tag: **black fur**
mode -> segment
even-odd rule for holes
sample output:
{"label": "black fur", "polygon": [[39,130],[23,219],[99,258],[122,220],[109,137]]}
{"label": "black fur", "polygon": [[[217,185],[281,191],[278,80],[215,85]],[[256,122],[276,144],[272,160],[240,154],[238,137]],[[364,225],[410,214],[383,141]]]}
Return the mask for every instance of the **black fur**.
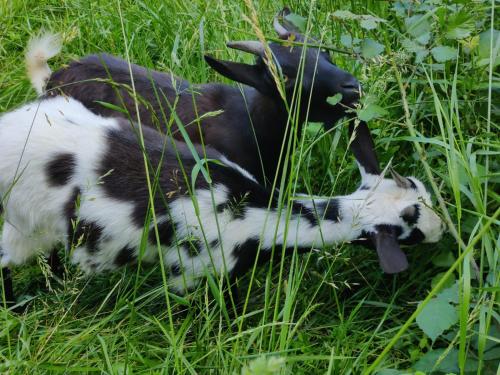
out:
{"label": "black fur", "polygon": [[425,236],[418,228],[414,228],[411,232],[409,236],[403,239],[400,239],[399,242],[400,243],[404,245],[415,245],[421,243],[424,239],[425,241]]}
{"label": "black fur", "polygon": [[[158,227],[159,241],[162,246],[168,247],[172,246],[173,241],[174,237],[174,228],[172,224],[168,221],[157,225]],[[149,233],[149,242],[154,245],[157,245],[155,230],[156,229],[152,228]]]}
{"label": "black fur", "polygon": [[420,208],[418,204],[415,204],[411,210],[405,210],[401,217],[408,225],[412,226],[416,224],[420,216]]}
{"label": "black fur", "polygon": [[201,253],[203,245],[201,241],[197,240],[189,240],[185,247],[186,249],[186,253],[187,253],[189,257],[195,257],[199,255]]}
{"label": "black fur", "polygon": [[418,188],[414,181],[413,182],[412,178],[407,178],[407,179],[410,183],[412,189],[417,190],[418,190]]}
{"label": "black fur", "polygon": [[182,269],[180,265],[178,264],[174,264],[170,266],[170,274],[173,276],[180,276],[182,273]]}
{"label": "black fur", "polygon": [[[257,258],[257,265],[260,265],[269,261],[273,253],[272,249],[261,247],[259,251],[259,241],[256,239],[250,239],[237,246],[233,250],[233,255],[237,260],[231,272],[230,276],[231,280],[237,279],[237,278],[245,273],[253,267]],[[298,253],[303,253],[311,250],[308,248],[302,248],[288,247],[284,248],[280,245],[276,245],[274,252],[274,258],[279,259],[283,251],[287,255],[291,254],[296,249]]]}
{"label": "black fur", "polygon": [[[2,269],[2,277],[6,306],[10,307],[15,304],[16,299],[15,299],[14,295],[12,279],[10,269],[6,267]],[[1,298],[0,297],[0,302],[3,302]]]}
{"label": "black fur", "polygon": [[122,266],[132,262],[136,260],[137,257],[133,248],[126,246],[120,250],[114,261],[114,263],[118,266]]}
{"label": "black fur", "polygon": [[84,220],[79,220],[78,218],[76,224],[72,230],[69,234],[69,238],[71,238],[74,245],[85,246],[88,252],[92,254],[99,251],[99,242],[102,236],[102,227],[94,222],[87,222]]}
{"label": "black fur", "polygon": [[304,217],[309,221],[312,226],[314,226],[318,224],[318,220],[316,214],[310,209],[302,205],[295,202],[293,202],[292,207],[292,214],[297,215]]}
{"label": "black fur", "polygon": [[324,203],[324,207],[322,207],[324,214],[324,218],[331,221],[336,222],[340,222],[342,218],[341,219],[340,210],[340,203],[338,199],[331,199],[327,201],[329,202]]}
{"label": "black fur", "polygon": [[[77,221],[77,212],[78,210],[81,191],[78,187],[75,187],[71,196],[69,200],[65,203],[63,213],[68,223],[67,231],[68,235],[72,234],[74,230],[74,226],[76,225]],[[58,254],[53,249],[52,254],[55,258]],[[70,237],[72,240],[74,238]]]}
{"label": "black fur", "polygon": [[51,161],[47,162],[46,169],[47,178],[49,185],[56,187],[63,186],[67,184],[71,178],[74,172],[76,165],[76,158],[74,154],[68,153],[61,153],[53,157]]}
{"label": "black fur", "polygon": [[[74,188],[72,196],[65,205],[64,210],[65,217],[67,218],[68,224],[68,238],[72,246],[86,246],[88,252],[93,253],[99,251],[98,244],[102,234],[102,228],[99,224],[92,222],[87,222],[78,217],[79,201],[81,192],[79,188]],[[54,257],[54,263],[56,260],[57,254],[54,249],[50,257]]]}

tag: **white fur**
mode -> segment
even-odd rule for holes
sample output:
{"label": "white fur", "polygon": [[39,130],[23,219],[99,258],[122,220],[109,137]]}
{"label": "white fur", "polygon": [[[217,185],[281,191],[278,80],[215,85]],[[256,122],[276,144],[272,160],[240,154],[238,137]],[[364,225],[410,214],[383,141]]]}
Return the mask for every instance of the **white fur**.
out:
{"label": "white fur", "polygon": [[27,50],[25,54],[27,72],[33,86],[36,90],[38,94],[42,94],[44,90],[47,81],[51,75],[51,71],[47,63],[49,59],[57,55],[60,51],[62,47],[62,40],[60,35],[56,34],[47,33],[31,39],[28,43]]}
{"label": "white fur", "polygon": [[[100,250],[92,255],[84,245],[73,248],[73,259],[85,272],[98,272],[116,268],[114,261],[121,248],[131,247],[137,255],[143,230],[132,222],[133,203],[111,198],[105,194],[97,170],[107,146],[106,130],[119,127],[116,119],[95,115],[72,98],[55,97],[26,105],[0,117],[0,195],[5,211],[5,221],[1,242],[0,265],[22,264],[38,253],[46,253],[59,241],[69,244],[67,236],[68,221],[63,214],[65,205],[71,198],[76,186],[81,191],[78,219],[98,223],[102,230]],[[402,209],[422,201],[431,206],[429,195],[421,182],[413,178],[418,189],[404,189],[397,187],[395,181],[378,177],[377,181],[368,189],[359,189],[350,195],[337,197],[340,221],[323,219],[316,225],[301,214],[288,212],[286,205],[281,212],[275,207],[268,208],[243,205],[244,215],[235,218],[229,209],[216,210],[217,206],[229,201],[231,188],[215,181],[212,190],[197,189],[193,197],[180,196],[169,204],[170,215],[157,217],[158,224],[169,221],[175,224],[177,240],[170,246],[161,249],[166,266],[179,265],[184,274],[170,278],[172,287],[179,291],[192,287],[207,272],[231,272],[238,260],[233,250],[249,240],[258,240],[263,251],[284,247],[312,248],[357,239],[363,231],[370,232],[379,224],[399,225],[403,228],[402,239],[412,230],[400,217]],[[47,181],[46,165],[57,153],[73,153],[78,163],[69,182],[63,186],[52,187]],[[437,242],[443,231],[439,217],[429,208],[423,207],[416,226],[425,234],[427,242]],[[185,250],[185,240],[195,237],[201,245],[201,253],[190,257]],[[250,186],[256,184],[255,179],[240,167],[225,158],[220,158],[223,163],[239,172]],[[329,199],[301,199],[295,202],[305,208],[323,207]],[[157,258],[157,247],[149,243],[141,260],[151,262]],[[200,215],[195,211],[194,198]]]}

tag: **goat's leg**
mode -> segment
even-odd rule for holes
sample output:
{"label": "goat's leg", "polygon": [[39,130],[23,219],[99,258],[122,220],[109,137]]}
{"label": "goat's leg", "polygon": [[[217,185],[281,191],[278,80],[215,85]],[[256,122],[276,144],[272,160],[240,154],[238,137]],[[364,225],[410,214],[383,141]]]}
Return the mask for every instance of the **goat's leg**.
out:
{"label": "goat's leg", "polygon": [[1,271],[2,273],[3,297],[4,295],[5,299],[1,301],[4,306],[8,308],[15,304],[15,298],[14,296],[12,280],[10,270],[8,267],[3,267]]}
{"label": "goat's leg", "polygon": [[356,126],[354,119],[351,119],[349,125],[349,136],[351,137],[354,131],[356,135],[352,141],[350,148],[363,171],[369,174],[380,175],[381,171],[375,150],[375,146],[370,131],[366,122],[362,121]]}
{"label": "goat's leg", "polygon": [[50,254],[48,258],[48,264],[51,271],[55,276],[61,279],[63,278],[64,274],[64,268],[57,251],[57,249],[53,249]]}

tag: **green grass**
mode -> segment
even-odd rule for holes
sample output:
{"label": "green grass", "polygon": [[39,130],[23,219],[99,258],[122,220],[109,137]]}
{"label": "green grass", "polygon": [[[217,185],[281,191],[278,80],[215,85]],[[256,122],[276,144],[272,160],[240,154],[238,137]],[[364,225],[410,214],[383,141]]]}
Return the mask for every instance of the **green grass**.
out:
{"label": "green grass", "polygon": [[[375,39],[386,48],[380,57],[365,61],[337,53],[332,56],[337,64],[360,78],[370,100],[386,110],[384,115],[369,122],[383,166],[391,160],[401,174],[418,176],[432,188],[439,211],[451,229],[439,244],[417,246],[408,251],[411,270],[395,277],[382,275],[373,252],[349,244],[259,267],[239,284],[243,293],[248,292],[245,314],[228,319],[226,306],[213,296],[218,289],[208,282],[193,293],[183,297],[166,294],[160,266],[138,270],[132,267],[113,273],[87,279],[70,266],[64,282],[48,276],[43,262],[14,270],[15,291],[31,302],[22,316],[0,308],[0,371],[15,374],[74,372],[214,374],[308,373],[359,374],[385,368],[404,370],[414,368],[426,355],[442,349],[455,354],[462,373],[493,374],[499,371],[499,249],[499,152],[499,70],[474,45],[474,37],[487,30],[499,29],[498,2],[477,2],[467,5],[466,14],[473,22],[470,35],[458,41],[442,39],[455,9],[445,0],[434,13],[429,48],[443,44],[458,48],[458,58],[439,65],[428,56],[418,63],[404,47],[404,37],[410,37],[404,26],[404,17],[397,17],[389,1],[316,1],[295,0],[288,4],[296,13],[309,17],[313,35],[322,35],[327,44],[345,49],[338,41],[348,30],[354,37]],[[0,113],[35,98],[25,74],[23,52],[29,38],[45,28],[65,34],[64,51],[50,62],[54,68],[98,50],[129,57],[132,62],[167,71],[197,83],[222,80],[203,61],[204,52],[220,58],[250,61],[250,57],[224,47],[227,40],[256,39],[254,26],[258,26],[267,37],[274,37],[271,19],[282,5],[271,1],[120,1],[34,1],[0,1]],[[317,194],[342,194],[353,190],[359,180],[355,165],[347,147],[347,131],[341,124],[325,135],[312,123],[292,151],[293,168],[283,191],[302,191]],[[441,286],[454,280],[458,281],[457,321],[432,343],[415,322],[418,302],[430,300]],[[333,20],[330,13],[343,8],[358,14],[370,14],[388,20],[373,31],[363,30],[356,21]],[[257,11],[259,25],[250,25],[241,15],[251,16],[250,4]]]}

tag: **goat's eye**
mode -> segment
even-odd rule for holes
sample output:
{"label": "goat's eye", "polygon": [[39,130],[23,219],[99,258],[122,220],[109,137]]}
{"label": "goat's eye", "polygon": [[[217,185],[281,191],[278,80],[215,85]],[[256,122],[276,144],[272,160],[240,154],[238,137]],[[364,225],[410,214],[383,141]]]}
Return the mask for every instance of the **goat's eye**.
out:
{"label": "goat's eye", "polygon": [[289,81],[289,77],[287,75],[283,74],[283,80],[285,83]]}

